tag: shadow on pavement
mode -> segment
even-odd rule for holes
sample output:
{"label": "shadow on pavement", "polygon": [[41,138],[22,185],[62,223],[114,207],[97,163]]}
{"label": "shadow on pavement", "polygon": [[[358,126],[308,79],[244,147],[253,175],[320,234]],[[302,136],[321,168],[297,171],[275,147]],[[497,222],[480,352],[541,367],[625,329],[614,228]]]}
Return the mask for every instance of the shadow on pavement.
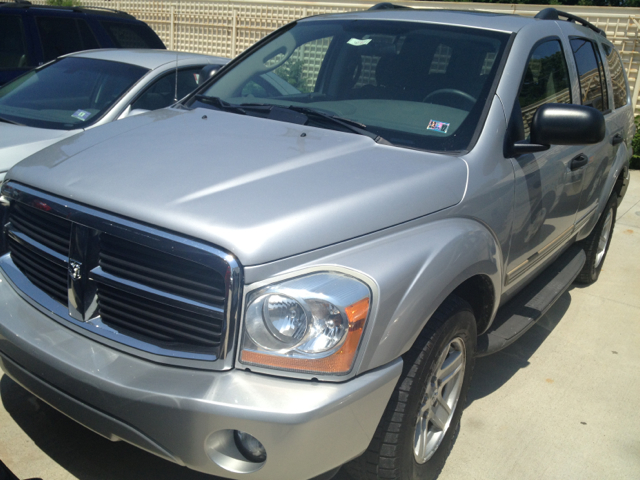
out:
{"label": "shadow on pavement", "polygon": [[[5,409],[19,426],[42,451],[69,473],[80,480],[139,480],[144,479],[165,480],[223,480],[217,477],[202,474],[174,464],[132,446],[124,442],[112,442],[92,432],[59,412],[30,394],[5,374],[0,381],[0,396]],[[49,477],[44,471],[37,474],[45,479]]]}
{"label": "shadow on pavement", "polygon": [[[154,456],[124,442],[112,442],[90,431],[36,398],[5,375],[0,382],[0,394],[4,407],[13,419],[41,450],[72,475],[81,480],[139,480],[147,477],[156,480],[222,480],[221,478],[206,475],[186,469]],[[565,292],[541,320],[511,346],[493,355],[478,359],[468,397],[467,405],[496,391],[520,370],[528,366],[530,358],[559,323],[566,312],[571,302],[570,290]],[[352,478],[341,470],[333,480],[348,480]]]}
{"label": "shadow on pavement", "polygon": [[519,370],[527,367],[532,356],[561,320],[571,304],[571,288],[563,294],[549,310],[537,323],[512,345],[492,355],[477,359],[472,382],[468,395],[467,407],[476,400],[489,395],[497,390],[516,374]]}

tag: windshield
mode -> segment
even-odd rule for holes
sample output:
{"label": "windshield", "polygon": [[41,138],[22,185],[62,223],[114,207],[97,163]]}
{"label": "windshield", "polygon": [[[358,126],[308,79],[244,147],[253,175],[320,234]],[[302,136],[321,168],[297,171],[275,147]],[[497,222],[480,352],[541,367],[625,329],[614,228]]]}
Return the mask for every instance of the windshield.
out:
{"label": "windshield", "polygon": [[33,127],[68,130],[87,127],[99,120],[131,86],[137,82],[148,70],[140,67],[123,63],[75,57],[66,57],[41,69],[32,71],[0,88],[0,119]]}
{"label": "windshield", "polygon": [[286,108],[306,107],[346,120],[353,121],[392,144],[434,151],[463,151],[468,147],[480,119],[509,35],[502,33],[477,29],[408,22],[353,20],[300,22],[248,56],[231,69],[225,72],[204,92],[190,101],[190,106],[211,108],[212,103],[205,96],[215,98],[231,113],[264,114],[264,110],[254,112],[250,104],[273,105]]}

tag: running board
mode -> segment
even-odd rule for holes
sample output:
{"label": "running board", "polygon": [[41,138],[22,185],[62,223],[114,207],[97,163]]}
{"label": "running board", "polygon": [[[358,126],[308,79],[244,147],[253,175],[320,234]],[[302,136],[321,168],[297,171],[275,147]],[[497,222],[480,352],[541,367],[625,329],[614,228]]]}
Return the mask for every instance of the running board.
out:
{"label": "running board", "polygon": [[586,261],[586,255],[581,247],[573,245],[552,264],[512,299],[500,308],[494,321],[489,331],[478,337],[477,356],[482,357],[496,352],[512,344],[539,320],[570,286],[578,275]]}

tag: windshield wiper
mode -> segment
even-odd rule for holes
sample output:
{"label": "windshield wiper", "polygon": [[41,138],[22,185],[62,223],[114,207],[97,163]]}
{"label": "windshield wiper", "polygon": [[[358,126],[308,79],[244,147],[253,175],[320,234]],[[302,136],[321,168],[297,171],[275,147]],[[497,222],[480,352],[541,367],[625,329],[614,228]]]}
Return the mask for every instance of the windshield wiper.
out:
{"label": "windshield wiper", "polygon": [[199,94],[195,95],[195,99],[200,102],[214,107],[224,111],[228,111],[241,114],[246,114],[246,111],[240,107],[226,102],[217,97],[213,97]]}
{"label": "windshield wiper", "polygon": [[17,125],[23,125],[19,123],[12,120],[7,119],[2,117],[0,117],[0,122],[2,122]]}
{"label": "windshield wiper", "polygon": [[329,114],[312,108],[293,105],[281,108],[284,108],[304,114],[312,118],[326,120],[336,125],[339,125],[354,133],[372,138],[377,143],[388,145],[393,145],[391,143],[382,137],[370,131],[366,130],[367,126],[356,121]]}

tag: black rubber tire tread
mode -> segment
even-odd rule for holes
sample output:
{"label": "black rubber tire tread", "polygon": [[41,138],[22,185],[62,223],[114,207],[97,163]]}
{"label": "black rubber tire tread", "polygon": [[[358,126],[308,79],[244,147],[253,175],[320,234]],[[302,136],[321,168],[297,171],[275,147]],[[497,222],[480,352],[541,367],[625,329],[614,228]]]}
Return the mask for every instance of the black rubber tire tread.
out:
{"label": "black rubber tire tread", "polygon": [[401,467],[401,444],[402,434],[413,436],[413,432],[402,432],[402,425],[406,420],[409,397],[419,369],[438,340],[438,333],[449,319],[461,312],[468,312],[473,319],[473,336],[471,350],[465,372],[466,382],[463,386],[456,410],[457,422],[452,425],[435,455],[424,465],[429,465],[429,476],[420,476],[419,480],[430,480],[437,478],[450,452],[459,429],[459,420],[466,403],[466,398],[475,360],[476,340],[476,325],[472,307],[464,300],[452,294],[443,303],[433,315],[414,343],[411,349],[403,355],[403,371],[370,444],[364,454],[345,465],[344,470],[355,480],[377,480],[381,479],[398,480],[417,480],[419,477],[408,476]]}
{"label": "black rubber tire tread", "polygon": [[[597,281],[605,261],[612,240],[614,227],[615,227],[618,199],[618,195],[614,192],[609,199],[596,225],[588,237],[587,237],[580,242],[582,245],[586,255],[586,260],[585,264],[575,280],[576,283],[588,285]],[[604,225],[605,220],[607,213],[611,208],[613,211],[613,219],[611,227],[611,232],[607,246],[605,251],[605,255],[598,267],[596,269],[595,265],[599,241]]]}

